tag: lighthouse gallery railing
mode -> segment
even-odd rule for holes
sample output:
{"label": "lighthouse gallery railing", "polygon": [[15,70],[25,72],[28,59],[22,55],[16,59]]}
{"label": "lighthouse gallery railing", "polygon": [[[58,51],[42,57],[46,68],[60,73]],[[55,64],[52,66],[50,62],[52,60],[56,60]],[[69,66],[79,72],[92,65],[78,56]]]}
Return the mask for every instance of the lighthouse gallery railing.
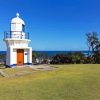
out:
{"label": "lighthouse gallery railing", "polygon": [[[11,38],[9,39],[13,38],[11,39],[15,38],[20,39],[29,39],[29,33],[27,32],[26,34],[26,31],[23,35],[23,32],[20,31],[16,32],[15,31],[11,32],[10,31],[8,32],[4,32],[4,39]],[[12,33],[13,33],[13,34],[12,35]]]}

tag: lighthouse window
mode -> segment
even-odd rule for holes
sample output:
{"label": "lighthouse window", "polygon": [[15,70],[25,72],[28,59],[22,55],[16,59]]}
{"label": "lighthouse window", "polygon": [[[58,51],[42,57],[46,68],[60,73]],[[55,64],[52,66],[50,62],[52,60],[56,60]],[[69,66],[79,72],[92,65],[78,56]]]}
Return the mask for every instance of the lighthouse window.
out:
{"label": "lighthouse window", "polygon": [[25,32],[25,25],[22,25],[22,31]]}

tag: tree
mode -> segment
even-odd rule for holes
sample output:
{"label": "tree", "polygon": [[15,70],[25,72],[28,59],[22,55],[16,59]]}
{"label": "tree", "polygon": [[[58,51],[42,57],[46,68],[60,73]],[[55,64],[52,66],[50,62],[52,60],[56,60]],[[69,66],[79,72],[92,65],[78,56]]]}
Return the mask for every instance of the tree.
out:
{"label": "tree", "polygon": [[92,56],[94,52],[95,47],[99,44],[98,34],[96,32],[92,32],[90,33],[86,33],[87,40],[87,44],[89,51],[89,55]]}
{"label": "tree", "polygon": [[88,33],[86,34],[87,40],[87,44],[89,51],[89,56],[93,59],[93,63],[98,63],[98,58],[100,61],[100,57],[97,55],[100,55],[100,44],[98,36],[99,35],[95,32],[90,32],[92,33]]}
{"label": "tree", "polygon": [[100,64],[100,43],[97,45],[96,46],[94,50],[94,60],[95,62]]}

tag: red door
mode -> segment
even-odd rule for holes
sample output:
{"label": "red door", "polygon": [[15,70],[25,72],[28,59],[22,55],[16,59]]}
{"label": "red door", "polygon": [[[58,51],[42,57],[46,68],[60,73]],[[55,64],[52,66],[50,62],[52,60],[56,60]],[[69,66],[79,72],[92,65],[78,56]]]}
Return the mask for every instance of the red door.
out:
{"label": "red door", "polygon": [[22,49],[17,49],[17,66],[20,66],[24,64],[24,50]]}

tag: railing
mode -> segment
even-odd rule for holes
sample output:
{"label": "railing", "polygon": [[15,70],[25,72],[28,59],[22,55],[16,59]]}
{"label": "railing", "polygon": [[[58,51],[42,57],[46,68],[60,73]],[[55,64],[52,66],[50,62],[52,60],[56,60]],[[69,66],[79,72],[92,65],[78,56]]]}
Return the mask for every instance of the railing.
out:
{"label": "railing", "polygon": [[29,39],[29,33],[24,33],[20,31],[14,31],[10,32],[11,31],[7,32],[4,32],[4,39],[10,39],[8,38],[12,39],[10,38],[14,39],[12,38],[17,39]]}

